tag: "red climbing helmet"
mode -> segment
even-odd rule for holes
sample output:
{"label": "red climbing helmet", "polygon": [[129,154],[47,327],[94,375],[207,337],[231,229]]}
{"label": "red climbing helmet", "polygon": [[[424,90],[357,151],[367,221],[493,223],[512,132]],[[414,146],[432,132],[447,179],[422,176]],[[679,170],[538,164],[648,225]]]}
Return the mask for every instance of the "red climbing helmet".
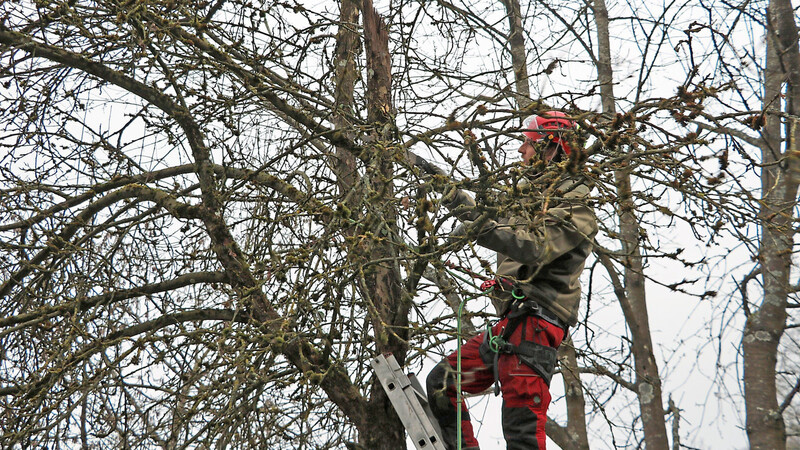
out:
{"label": "red climbing helmet", "polygon": [[527,138],[534,142],[538,142],[545,139],[549,139],[560,145],[566,154],[570,154],[571,148],[564,138],[563,140],[560,132],[549,133],[542,131],[542,129],[553,130],[574,130],[576,126],[575,122],[568,119],[566,114],[560,111],[547,111],[540,116],[536,115],[531,116],[526,119],[524,125],[527,130],[522,132]]}

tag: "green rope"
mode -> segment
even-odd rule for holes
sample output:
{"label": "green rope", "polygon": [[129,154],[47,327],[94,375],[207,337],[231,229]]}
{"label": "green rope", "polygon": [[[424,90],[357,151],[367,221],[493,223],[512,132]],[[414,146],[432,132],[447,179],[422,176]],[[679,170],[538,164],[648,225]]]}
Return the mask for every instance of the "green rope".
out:
{"label": "green rope", "polygon": [[[495,287],[491,287],[480,294],[473,295],[465,298],[460,302],[457,314],[457,362],[456,389],[457,399],[456,403],[457,413],[457,434],[456,438],[458,450],[462,450],[462,408],[463,400],[461,392],[462,371],[461,358],[462,317],[464,305],[468,301],[481,295],[485,295],[492,291]],[[487,323],[487,332],[490,332],[491,328]]]}
{"label": "green rope", "polygon": [[463,311],[463,306],[469,298],[466,298],[460,302],[459,308],[457,314],[457,375],[456,386],[457,400],[456,404],[457,412],[457,434],[456,438],[457,444],[457,449],[461,450],[462,440],[462,426],[461,422],[462,418],[462,405],[463,401],[461,393],[462,370],[461,361],[461,318]]}
{"label": "green rope", "polygon": [[[466,297],[460,302],[457,314],[457,346],[456,389],[457,399],[456,403],[457,413],[457,435],[456,437],[458,450],[462,450],[462,408],[463,400],[461,392],[462,371],[461,358],[461,347],[462,319],[463,309],[466,302],[481,295],[487,295],[495,288],[492,286],[478,294]],[[450,270],[445,269],[450,275],[469,284],[471,280],[467,280]],[[463,269],[451,266],[455,270],[463,271],[474,278],[484,278],[476,275]],[[491,333],[491,326],[487,323],[487,333]],[[501,339],[499,335],[491,338],[492,340]],[[516,296],[512,291],[512,295]],[[490,346],[494,344],[490,343]]]}

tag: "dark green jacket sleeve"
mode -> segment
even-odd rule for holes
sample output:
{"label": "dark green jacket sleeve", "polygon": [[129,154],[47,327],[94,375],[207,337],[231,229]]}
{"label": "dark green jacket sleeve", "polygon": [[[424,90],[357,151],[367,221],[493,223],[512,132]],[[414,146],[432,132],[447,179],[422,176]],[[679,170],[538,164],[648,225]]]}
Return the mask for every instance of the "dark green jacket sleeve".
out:
{"label": "dark green jacket sleeve", "polygon": [[[535,300],[572,326],[576,323],[581,292],[580,277],[598,229],[594,213],[586,203],[590,188],[578,182],[566,181],[547,202],[519,199],[524,203],[529,203],[532,207],[525,214],[497,220],[488,220],[477,233],[477,243],[498,253],[497,275],[515,282],[526,296]],[[456,196],[459,204],[452,210],[459,216],[469,220],[477,216],[472,198]],[[509,297],[493,297],[493,303],[500,316],[508,310]]]}

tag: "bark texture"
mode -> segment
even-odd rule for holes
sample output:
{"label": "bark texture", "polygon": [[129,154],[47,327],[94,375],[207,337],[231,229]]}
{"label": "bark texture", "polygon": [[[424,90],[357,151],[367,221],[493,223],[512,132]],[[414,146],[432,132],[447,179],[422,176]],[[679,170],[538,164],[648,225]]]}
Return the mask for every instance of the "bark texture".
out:
{"label": "bark texture", "polygon": [[[744,381],[747,435],[752,449],[786,449],[786,429],[777,398],[776,367],[779,346],[786,324],[789,289],[789,280],[794,231],[792,225],[798,187],[797,170],[797,155],[798,129],[796,108],[800,103],[800,57],[797,44],[798,34],[791,3],[784,0],[772,0],[769,5],[767,35],[767,59],[764,80],[764,122],[761,150],[763,168],[761,176],[762,198],[759,216],[762,233],[759,250],[759,256],[763,285],[763,301],[747,318],[742,343],[744,358]],[[785,112],[788,119],[782,124],[780,115]]]}
{"label": "bark texture", "polygon": [[509,26],[509,43],[515,80],[515,89],[514,96],[520,109],[524,109],[531,103],[526,52],[522,25],[521,8],[518,0],[502,0],[506,10]]}
{"label": "bark texture", "polygon": [[[374,237],[363,248],[354,250],[364,258],[364,268],[361,275],[361,290],[372,312],[370,316],[375,332],[377,350],[382,353],[392,353],[400,365],[404,366],[408,345],[408,319],[411,302],[402,287],[397,247],[392,244],[392,236],[398,236],[395,207],[391,204],[367,206],[366,224]],[[365,173],[371,192],[379,193],[379,198],[389,199],[394,198],[394,159],[389,149],[396,138],[391,113],[391,64],[388,46],[388,29],[370,0],[363,0],[364,43],[367,63],[367,115],[373,130],[369,139],[372,146]],[[405,431],[382,387],[374,383],[368,407],[372,418],[369,422],[367,432],[362,434],[360,441],[368,449],[387,449],[405,448]]]}

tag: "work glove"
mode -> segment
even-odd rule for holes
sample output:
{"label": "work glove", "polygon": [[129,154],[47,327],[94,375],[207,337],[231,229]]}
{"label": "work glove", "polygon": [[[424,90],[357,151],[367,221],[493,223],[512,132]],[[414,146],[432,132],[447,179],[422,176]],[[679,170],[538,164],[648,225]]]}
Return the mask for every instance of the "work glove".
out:
{"label": "work glove", "polygon": [[419,167],[423,174],[432,175],[440,175],[447,176],[446,172],[442,169],[426,160],[414,154],[409,152],[408,157],[414,166]]}
{"label": "work glove", "polygon": [[[477,217],[474,211],[475,206],[475,202],[470,195],[454,187],[447,174],[444,170],[410,152],[408,154],[409,159],[414,165],[420,169],[420,177],[425,184],[429,184],[432,189],[442,194],[441,203],[449,210],[453,210],[459,208],[457,215],[461,220],[473,220]],[[441,177],[435,182],[430,182],[437,176]]]}
{"label": "work glove", "polygon": [[473,221],[469,220],[465,220],[457,225],[450,234],[447,241],[450,244],[461,241],[465,239],[472,241],[476,239],[484,230],[477,230],[474,228]]}
{"label": "work glove", "polygon": [[444,192],[441,202],[447,209],[451,211],[463,222],[470,222],[478,218],[479,216],[475,209],[475,200],[468,194],[463,191],[456,189],[451,189]]}
{"label": "work glove", "polygon": [[493,220],[488,220],[484,222],[483,226],[479,229],[476,228],[474,222],[471,220],[464,220],[450,232],[450,240],[452,241],[467,238],[474,240],[484,234],[488,233],[497,227],[497,223]]}
{"label": "work glove", "polygon": [[448,243],[453,243],[467,238],[471,241],[477,239],[481,236],[494,230],[497,226],[497,222],[490,220],[486,221],[480,229],[476,229],[472,220],[464,220],[449,234]]}

